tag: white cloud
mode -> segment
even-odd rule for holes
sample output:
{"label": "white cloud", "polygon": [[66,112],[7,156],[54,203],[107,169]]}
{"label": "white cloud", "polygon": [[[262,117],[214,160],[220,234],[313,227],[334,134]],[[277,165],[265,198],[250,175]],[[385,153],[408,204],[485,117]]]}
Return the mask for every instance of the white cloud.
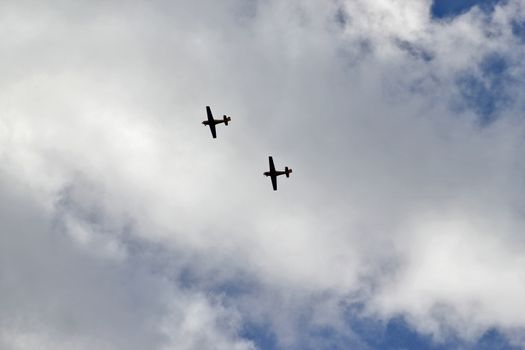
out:
{"label": "white cloud", "polygon": [[[32,2],[4,2],[0,12],[1,57],[0,132],[2,192],[23,200],[2,199],[1,205],[23,215],[18,219],[4,215],[1,253],[8,262],[0,275],[1,303],[12,308],[26,302],[26,317],[46,320],[44,330],[0,316],[4,346],[24,350],[36,341],[54,348],[139,346],[153,348],[254,348],[252,343],[239,338],[244,320],[272,322],[282,344],[294,346],[302,313],[315,304],[331,306],[308,314],[313,324],[329,322],[341,329],[343,304],[355,295],[381,318],[403,313],[420,330],[437,334],[449,328],[470,339],[492,325],[518,331],[525,322],[518,312],[523,292],[522,215],[524,184],[522,94],[519,83],[509,86],[515,103],[501,112],[500,119],[481,129],[473,111],[450,108],[458,98],[457,74],[467,71],[482,79],[478,65],[486,54],[497,53],[509,60],[509,73],[517,82],[523,77],[522,48],[512,36],[510,22],[523,16],[523,5],[512,0],[489,16],[475,9],[451,21],[435,22],[429,16],[430,1],[247,2],[222,2],[133,2],[124,7],[114,1],[75,5],[57,1],[33,9]],[[279,166],[289,165],[295,170],[292,178],[279,180],[280,190],[274,194],[262,174],[271,153]],[[219,128],[216,141],[200,123],[209,104],[216,115],[230,114],[232,125]],[[220,303],[205,295],[228,283],[247,283],[259,290],[227,296]],[[128,241],[163,247],[162,257],[136,258]],[[64,325],[62,313],[71,312],[81,320],[74,333]],[[72,283],[77,298],[55,299],[54,294]],[[196,279],[188,291],[178,279],[186,268]],[[344,26],[334,20],[341,5],[348,17]],[[101,320],[107,327],[107,340],[92,325]],[[30,272],[41,279],[8,279]],[[19,289],[32,291],[17,299]],[[130,334],[129,344],[116,340]],[[24,253],[8,255],[16,246]],[[130,273],[131,285],[121,285]],[[105,317],[109,307],[116,316]],[[142,285],[154,281],[152,289]]]}
{"label": "white cloud", "polygon": [[206,297],[196,293],[192,295],[185,295],[178,298],[176,305],[172,305],[173,310],[170,315],[165,321],[162,328],[165,333],[170,339],[170,344],[164,349],[219,349],[250,350],[256,349],[254,344],[249,341],[235,339],[235,335],[239,330],[241,324],[240,316],[231,310],[225,308],[220,305],[212,305]]}

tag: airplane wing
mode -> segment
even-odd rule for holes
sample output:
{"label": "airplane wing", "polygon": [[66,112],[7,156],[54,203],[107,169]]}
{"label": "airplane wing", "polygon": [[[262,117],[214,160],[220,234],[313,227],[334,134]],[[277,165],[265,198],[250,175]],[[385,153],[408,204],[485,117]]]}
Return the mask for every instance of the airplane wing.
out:
{"label": "airplane wing", "polygon": [[272,156],[269,156],[269,162],[270,172],[273,173],[275,172],[275,168]]}
{"label": "airplane wing", "polygon": [[210,124],[214,121],[213,118],[213,116],[211,110],[209,106],[206,106],[207,114],[208,122],[209,120]]}
{"label": "airplane wing", "polygon": [[213,138],[216,138],[216,130],[215,123],[211,110],[209,106],[206,106],[208,122]]}
{"label": "airplane wing", "polygon": [[214,123],[210,123],[209,125],[213,138],[216,138],[216,127]]}
{"label": "airplane wing", "polygon": [[272,174],[271,178],[273,190],[276,191],[277,189],[277,176],[273,175]]}

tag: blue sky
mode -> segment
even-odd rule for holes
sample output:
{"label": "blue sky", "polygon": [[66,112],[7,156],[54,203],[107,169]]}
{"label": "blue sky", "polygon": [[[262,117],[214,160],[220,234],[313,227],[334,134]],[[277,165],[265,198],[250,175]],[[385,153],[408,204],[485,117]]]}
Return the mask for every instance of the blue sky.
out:
{"label": "blue sky", "polygon": [[472,7],[477,6],[483,10],[488,12],[492,11],[495,6],[503,0],[463,0],[459,1],[449,0],[436,0],[432,2],[431,11],[432,17],[437,19],[452,18],[462,14],[470,10]]}
{"label": "blue sky", "polygon": [[[359,349],[412,350],[443,350],[448,349],[507,350],[517,350],[521,347],[512,345],[505,336],[495,328],[488,329],[475,340],[467,342],[451,335],[445,340],[437,341],[429,334],[422,334],[413,329],[402,317],[395,317],[387,321],[380,321],[373,318],[364,318],[348,315],[348,324],[360,341],[357,345],[355,338],[346,336],[332,329],[321,329],[306,331],[304,336],[306,340],[298,345],[297,349],[340,349],[355,348]],[[262,325],[246,324],[241,334],[254,342],[259,348],[272,350],[286,348],[279,345],[275,335],[269,326]]]}
{"label": "blue sky", "polygon": [[507,90],[514,83],[508,73],[509,65],[504,57],[494,53],[483,58],[477,68],[481,71],[481,78],[470,72],[465,72],[458,77],[457,83],[460,90],[463,107],[474,110],[480,117],[481,124],[489,123],[495,119],[500,111],[504,109],[512,102]]}
{"label": "blue sky", "polygon": [[[184,350],[427,349],[525,349],[525,238],[525,157],[525,88],[525,4],[520,0],[491,1],[321,0],[199,0],[106,1],[77,3],[61,1],[0,1],[0,225],[0,350],[128,349]],[[294,168],[291,178],[280,177],[277,192],[264,176],[270,154],[279,168]],[[217,140],[202,123],[208,105],[216,116],[229,115],[232,123],[217,126]]]}
{"label": "blue sky", "polygon": [[[505,57],[496,52],[482,58],[476,69],[480,69],[482,73],[481,77],[466,71],[458,77],[457,83],[461,92],[461,97],[463,108],[472,108],[480,117],[481,124],[485,124],[490,122],[497,117],[498,112],[502,110],[511,98],[506,92],[507,86],[512,83],[508,73],[509,65]],[[489,15],[494,9],[494,7],[504,1],[498,0],[483,1],[473,0],[458,1],[450,0],[437,0],[432,2],[431,11],[431,15],[435,20],[446,19],[452,19],[465,13],[472,9],[473,7],[477,7]],[[515,26],[515,32],[519,33],[519,26]]]}

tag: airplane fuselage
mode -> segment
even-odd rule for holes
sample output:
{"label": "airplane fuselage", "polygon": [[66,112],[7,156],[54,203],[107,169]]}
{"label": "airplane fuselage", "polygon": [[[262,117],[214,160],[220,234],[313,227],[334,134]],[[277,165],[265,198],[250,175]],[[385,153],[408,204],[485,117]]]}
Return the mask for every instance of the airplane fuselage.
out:
{"label": "airplane fuselage", "polygon": [[213,119],[213,120],[210,124],[210,121],[208,120],[203,121],[202,124],[205,125],[210,125],[212,122],[215,126],[217,124],[224,123],[225,121],[221,119],[222,120]]}
{"label": "airplane fuselage", "polygon": [[285,175],[286,173],[286,171],[277,171],[273,172],[267,171],[269,172],[264,172],[264,175],[267,176],[276,176]]}

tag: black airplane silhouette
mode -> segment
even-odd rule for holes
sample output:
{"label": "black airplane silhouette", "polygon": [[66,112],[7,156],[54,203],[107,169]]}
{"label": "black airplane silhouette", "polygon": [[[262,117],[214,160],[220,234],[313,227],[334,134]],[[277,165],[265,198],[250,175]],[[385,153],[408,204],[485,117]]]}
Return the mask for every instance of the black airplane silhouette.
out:
{"label": "black airplane silhouette", "polygon": [[273,190],[276,191],[277,189],[277,177],[281,175],[286,175],[287,179],[289,177],[292,172],[292,169],[290,169],[286,166],[284,171],[276,171],[272,157],[273,156],[269,156],[269,163],[270,171],[264,173],[265,176],[270,176],[271,178]]}
{"label": "black airplane silhouette", "polygon": [[223,120],[219,119],[219,120],[214,119],[210,108],[209,106],[206,106],[207,114],[207,118],[209,118],[201,123],[204,125],[208,125],[210,128],[213,138],[216,138],[216,129],[215,125],[218,124],[223,123],[227,126],[229,121],[231,121],[231,118],[224,115]]}

